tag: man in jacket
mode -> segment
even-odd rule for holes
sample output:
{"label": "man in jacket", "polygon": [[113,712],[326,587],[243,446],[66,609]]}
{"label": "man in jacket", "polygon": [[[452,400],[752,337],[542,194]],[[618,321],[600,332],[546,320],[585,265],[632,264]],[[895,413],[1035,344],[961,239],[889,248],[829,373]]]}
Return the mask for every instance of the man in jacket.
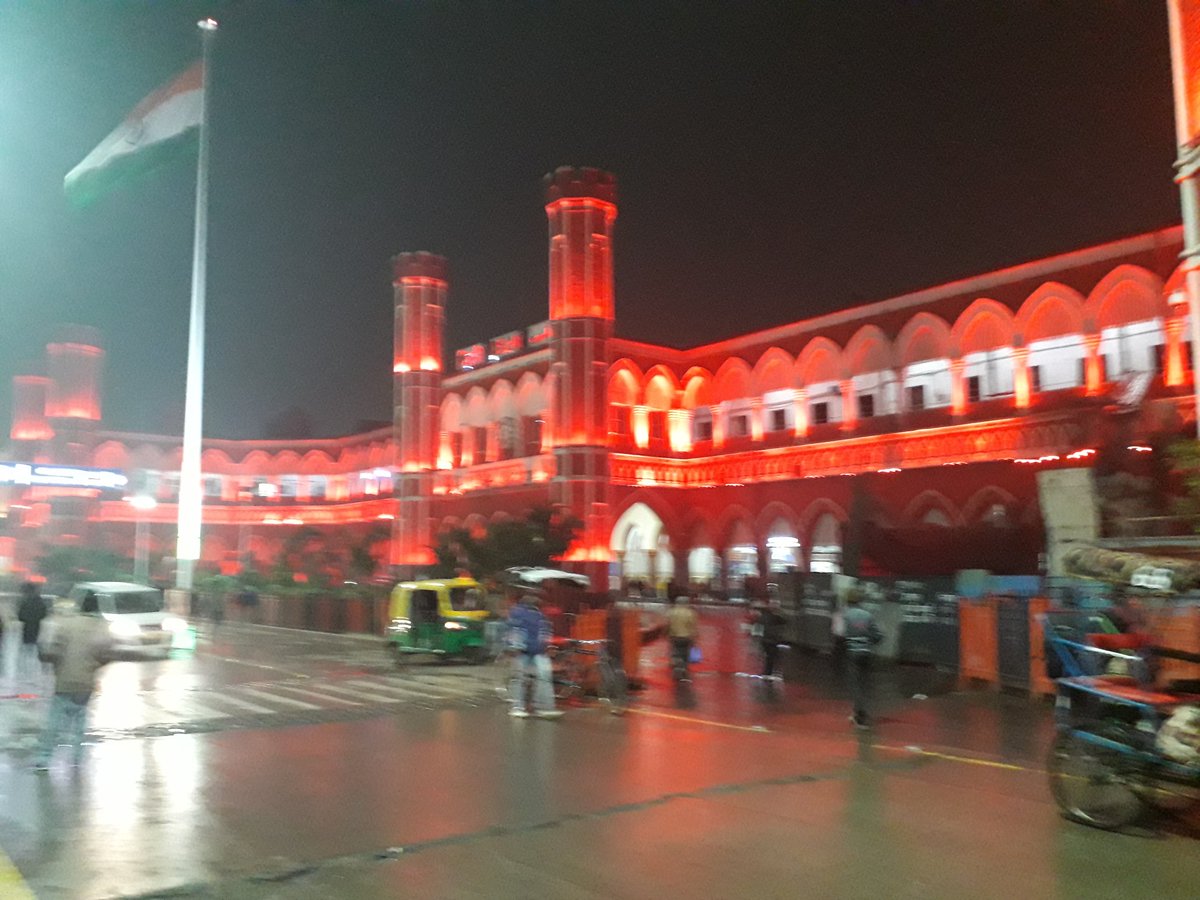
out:
{"label": "man in jacket", "polygon": [[81,614],[56,620],[53,633],[42,647],[42,657],[53,664],[55,689],[49,716],[35,760],[35,770],[46,771],[59,738],[64,732],[68,743],[73,747],[75,765],[82,761],[83,741],[88,703],[94,689],[96,671],[110,659],[112,641],[107,623],[99,614],[97,596],[88,591],[81,604]]}
{"label": "man in jacket", "polygon": [[870,696],[870,672],[874,648],[882,639],[882,634],[872,614],[861,605],[861,595],[856,591],[852,591],[847,598],[847,608],[843,616],[845,649],[847,658],[849,687],[853,703],[852,723],[858,728],[865,729],[870,727],[868,708]]}
{"label": "man in jacket", "polygon": [[691,651],[698,634],[698,620],[696,612],[689,604],[689,598],[685,595],[680,595],[675,598],[673,606],[668,613],[668,632],[672,669],[674,676],[684,682],[690,681],[689,670]]}
{"label": "man in jacket", "polygon": [[21,598],[18,608],[17,616],[22,625],[22,641],[19,653],[19,668],[22,679],[32,684],[37,682],[41,673],[41,664],[38,658],[37,648],[42,621],[48,614],[47,603],[32,582],[25,582],[21,587]]}
{"label": "man in jacket", "polygon": [[541,718],[554,719],[562,716],[562,711],[555,709],[551,660],[547,652],[552,630],[549,620],[539,608],[539,597],[527,592],[510,612],[508,619],[510,648],[513,652],[513,675],[509,692],[513,702],[510,716],[526,719],[530,714],[527,698],[528,680],[533,679],[533,714]]}

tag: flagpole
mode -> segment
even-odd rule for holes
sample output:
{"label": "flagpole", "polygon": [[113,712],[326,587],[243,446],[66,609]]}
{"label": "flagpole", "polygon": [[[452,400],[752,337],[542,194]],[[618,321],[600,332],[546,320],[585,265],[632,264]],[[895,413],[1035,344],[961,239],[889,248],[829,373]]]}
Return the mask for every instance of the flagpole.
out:
{"label": "flagpole", "polygon": [[218,27],[216,20],[207,18],[198,22],[202,46],[202,92],[194,231],[194,238],[183,442],[179,489],[176,588],[192,590],[196,563],[200,557],[202,512],[201,460],[206,282],[210,91],[209,78],[211,46]]}

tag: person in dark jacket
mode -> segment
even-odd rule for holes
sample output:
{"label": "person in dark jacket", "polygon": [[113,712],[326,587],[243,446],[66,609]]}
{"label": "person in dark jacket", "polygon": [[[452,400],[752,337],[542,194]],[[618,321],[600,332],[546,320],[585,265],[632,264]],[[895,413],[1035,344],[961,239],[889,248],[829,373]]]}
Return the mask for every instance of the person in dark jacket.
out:
{"label": "person in dark jacket", "polygon": [[782,679],[776,673],[780,645],[784,638],[785,622],[778,597],[772,596],[758,611],[757,619],[754,630],[760,641],[763,663],[762,678],[777,681]]}
{"label": "person in dark jacket", "polygon": [[847,671],[853,706],[851,721],[857,727],[863,729],[870,727],[868,709],[870,697],[870,674],[874,648],[882,639],[882,633],[870,611],[861,605],[861,595],[856,591],[852,591],[847,598],[847,608],[844,614],[844,644],[848,666]]}
{"label": "person in dark jacket", "polygon": [[19,668],[22,678],[30,682],[35,682],[42,673],[42,665],[38,658],[37,647],[42,624],[48,613],[47,603],[38,590],[37,586],[31,582],[26,582],[20,587],[21,599],[18,607],[17,616],[22,625],[22,637],[19,660]]}
{"label": "person in dark jacket", "polygon": [[552,631],[551,623],[539,607],[539,599],[534,593],[526,593],[511,610],[508,617],[509,635],[509,647],[513,655],[513,673],[510,685],[510,695],[513,705],[509,715],[519,718],[527,718],[530,714],[526,697],[529,680],[533,680],[533,714],[546,719],[560,718],[563,713],[555,708],[551,662],[547,652]]}

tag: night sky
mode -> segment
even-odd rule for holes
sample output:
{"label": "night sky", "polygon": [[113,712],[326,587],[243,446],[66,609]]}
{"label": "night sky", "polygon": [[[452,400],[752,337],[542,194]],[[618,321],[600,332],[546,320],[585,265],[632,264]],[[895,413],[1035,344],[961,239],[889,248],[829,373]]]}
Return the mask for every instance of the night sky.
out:
{"label": "night sky", "polygon": [[558,165],[595,165],[616,173],[621,197],[615,249],[619,335],[686,347],[1178,222],[1168,41],[1164,0],[872,2],[861,0],[550,2],[76,2],[0,2],[0,422],[8,432],[11,376],[36,364],[57,323],[97,325],[106,336],[105,424],[109,429],[181,433],[195,171],[185,161],[78,212],[62,196],[62,177],[142,99],[198,56],[195,20],[209,13],[221,21],[214,64],[212,176],[205,434],[252,439],[289,406],[306,409],[319,436],[350,433],[360,420],[390,418],[391,254],[423,248],[450,257],[447,351],[546,318],[546,231],[540,176]]}

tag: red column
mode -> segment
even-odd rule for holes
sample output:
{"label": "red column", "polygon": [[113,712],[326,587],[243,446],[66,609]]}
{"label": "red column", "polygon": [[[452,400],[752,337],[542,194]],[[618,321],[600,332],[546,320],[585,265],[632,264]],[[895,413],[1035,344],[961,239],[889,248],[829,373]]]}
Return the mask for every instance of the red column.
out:
{"label": "red column", "polygon": [[544,178],[549,229],[549,308],[552,325],[554,395],[550,425],[555,457],[555,473],[551,486],[551,502],[585,523],[576,545],[568,553],[567,562],[591,578],[594,590],[606,590],[609,535],[608,403],[607,392],[608,346],[614,315],[611,238],[617,212],[615,179],[611,174],[590,168],[559,168]]}
{"label": "red column", "polygon": [[398,471],[396,493],[397,509],[393,523],[391,561],[400,577],[411,577],[417,568],[431,563],[433,478],[439,446],[443,319],[447,290],[446,259],[424,252],[400,254],[393,259],[394,310],[395,314],[393,375],[395,464]]}

